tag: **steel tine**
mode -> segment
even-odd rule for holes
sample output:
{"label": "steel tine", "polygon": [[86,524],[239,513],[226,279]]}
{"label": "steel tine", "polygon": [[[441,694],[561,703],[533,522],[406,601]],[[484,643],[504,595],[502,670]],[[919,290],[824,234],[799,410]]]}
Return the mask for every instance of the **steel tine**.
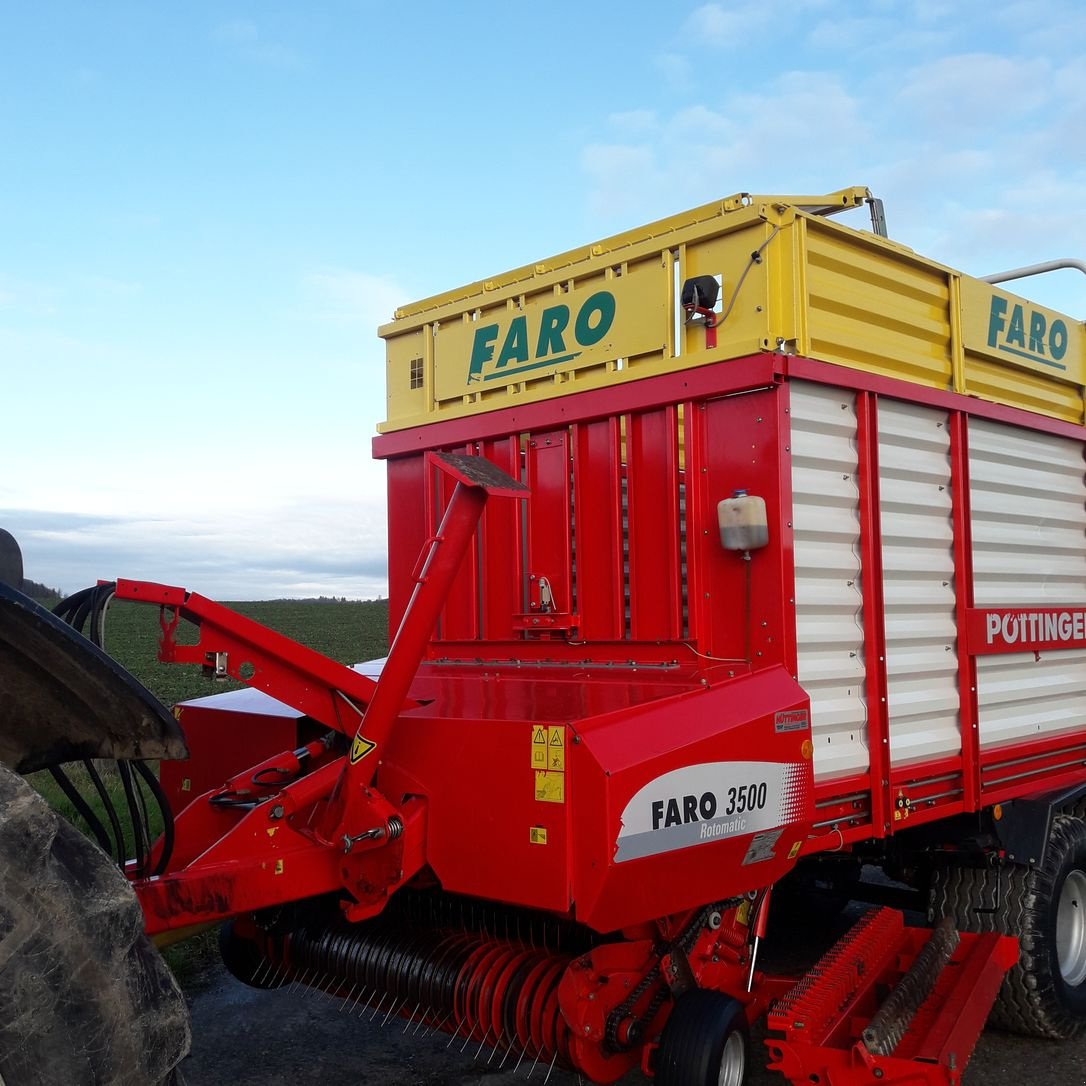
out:
{"label": "steel tine", "polygon": [[299,985],[303,976],[307,975],[308,971],[303,971],[305,972],[295,974],[288,986],[288,993],[293,992],[295,988]]}
{"label": "steel tine", "polygon": [[500,1062],[498,1070],[504,1067],[506,1061],[513,1051],[513,1043],[515,1039],[515,1032],[507,1044],[505,1052],[501,1062]]}
{"label": "steel tine", "polygon": [[512,1072],[514,1076],[518,1073],[519,1068],[525,1057],[527,1052],[527,1048],[524,1048]]}
{"label": "steel tine", "polygon": [[282,982],[281,978],[284,974],[285,968],[285,963],[279,963],[272,974],[269,982],[266,981],[266,987],[272,990],[279,988]]}
{"label": "steel tine", "polygon": [[382,1027],[389,1021],[390,1017],[404,1005],[406,1004],[406,997],[402,1000],[394,1003],[382,1021]]}
{"label": "steel tine", "polygon": [[[451,1015],[452,1012],[448,1012],[436,1025],[428,1026],[426,1035],[427,1037],[436,1032],[440,1031]],[[417,1033],[423,1022],[420,1022],[420,1026],[416,1027],[415,1033]]]}
{"label": "steel tine", "polygon": [[465,1050],[472,1037],[473,1027],[469,1027],[464,1043],[461,1047],[460,1051],[461,1055]]}
{"label": "steel tine", "polygon": [[406,1034],[414,1020],[414,1017],[421,1005],[421,1001],[416,1003],[415,1007],[410,1016],[402,1032]]}
{"label": "steel tine", "polygon": [[463,1022],[458,1023],[457,1027],[454,1033],[450,1038],[449,1042],[447,1043],[446,1048],[450,1048],[452,1044],[458,1037],[459,1033],[463,1026]]}
{"label": "steel tine", "polygon": [[546,1086],[553,1071],[557,1057],[557,1046],[544,1081],[544,1086]]}
{"label": "steel tine", "polygon": [[487,1065],[489,1066],[498,1051],[505,1033],[503,1032],[496,1037],[494,1046],[491,1055],[487,1061]]}
{"label": "steel tine", "polygon": [[[351,1006],[348,1014],[353,1015],[363,997],[368,991],[368,986],[362,986],[362,987]],[[368,1004],[368,1001],[362,1004],[363,1011]]]}
{"label": "steel tine", "polygon": [[477,1061],[482,1050],[490,1033],[491,1028],[489,1025],[486,1031],[473,1059],[473,1062]]}
{"label": "steel tine", "polygon": [[530,1078],[533,1073],[542,1053],[542,1048],[537,1055],[529,1072],[527,1077]]}
{"label": "steel tine", "polygon": [[381,997],[381,999],[371,1016],[370,1021],[373,1021],[376,1017],[384,1003],[389,993],[385,992]]}
{"label": "steel tine", "polygon": [[350,1001],[358,987],[356,983],[351,986],[351,988],[339,1009],[342,1011]]}
{"label": "steel tine", "polygon": [[257,967],[254,971],[249,983],[254,986],[258,986],[258,981],[263,974],[270,973],[274,963],[271,959],[264,958],[259,962]]}

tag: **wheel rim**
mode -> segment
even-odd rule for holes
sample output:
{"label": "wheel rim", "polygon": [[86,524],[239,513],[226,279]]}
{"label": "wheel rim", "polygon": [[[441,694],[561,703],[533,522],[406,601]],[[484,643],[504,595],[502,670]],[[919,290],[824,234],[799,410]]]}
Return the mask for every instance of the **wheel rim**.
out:
{"label": "wheel rim", "polygon": [[1060,972],[1064,982],[1070,986],[1076,986],[1086,980],[1086,872],[1076,869],[1069,873],[1064,882],[1060,895],[1057,914],[1056,944]]}
{"label": "wheel rim", "polygon": [[718,1078],[718,1086],[743,1086],[745,1070],[745,1048],[743,1035],[736,1029],[728,1037],[725,1043],[722,1055]]}

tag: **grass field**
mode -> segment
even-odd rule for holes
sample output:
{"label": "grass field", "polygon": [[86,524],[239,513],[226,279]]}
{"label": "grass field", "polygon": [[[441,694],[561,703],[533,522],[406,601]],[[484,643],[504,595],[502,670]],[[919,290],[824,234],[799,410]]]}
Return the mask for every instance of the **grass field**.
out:
{"label": "grass field", "polygon": [[[229,602],[228,607],[342,663],[351,664],[385,655],[387,649],[388,601],[346,602],[285,601]],[[197,667],[161,664],[155,659],[159,632],[158,608],[129,602],[115,603],[109,607],[106,628],[106,650],[166,705],[243,685],[239,683],[225,684],[208,680]],[[183,624],[178,628],[179,640],[192,642],[193,638],[183,634]]]}

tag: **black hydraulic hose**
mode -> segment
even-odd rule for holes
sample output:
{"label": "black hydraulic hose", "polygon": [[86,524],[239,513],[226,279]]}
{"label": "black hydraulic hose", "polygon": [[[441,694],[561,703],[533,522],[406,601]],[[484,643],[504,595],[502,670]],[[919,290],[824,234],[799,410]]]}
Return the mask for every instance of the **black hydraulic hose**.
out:
{"label": "black hydraulic hose", "polygon": [[91,594],[79,603],[73,614],[67,620],[70,625],[79,632],[82,633],[88,615],[93,607],[94,595],[92,590]]}
{"label": "black hydraulic hose", "polygon": [[114,804],[106,789],[91,759],[84,759],[83,764],[100,798],[109,821],[115,842],[117,863],[123,865],[126,858],[124,835]]}
{"label": "black hydraulic hose", "polygon": [[153,872],[155,876],[165,872],[173,852],[175,837],[174,816],[167,797],[158,779],[144,761],[134,761],[133,767],[146,783],[160,809],[163,819],[163,845],[161,854]]}
{"label": "black hydraulic hose", "polygon": [[[132,773],[133,791],[135,797],[139,823],[142,828],[143,838],[147,846],[147,852],[148,864],[150,860],[151,844],[152,838],[147,805],[142,783],[139,777]],[[134,770],[134,763],[130,761],[127,764],[130,770]]]}
{"label": "black hydraulic hose", "polygon": [[68,616],[94,591],[94,587],[81,590],[62,600],[53,608],[53,612],[66,621],[68,621]]}
{"label": "black hydraulic hose", "polygon": [[120,760],[118,767],[125,793],[133,834],[135,853],[135,869],[138,876],[142,877],[146,875],[146,866],[143,836],[143,828],[140,822],[139,814],[133,789],[133,784],[130,771],[126,762]]}
{"label": "black hydraulic hose", "polygon": [[111,845],[104,826],[66,775],[60,766],[51,766],[48,770],[53,778],[73,805],[77,812],[87,823],[102,850],[109,854],[111,850]]}
{"label": "black hydraulic hose", "polygon": [[[168,800],[155,775],[143,761],[133,760],[115,763],[124,789],[135,849],[135,869],[140,876],[164,873],[175,846],[174,818]],[[116,591],[115,582],[106,582],[79,591],[59,602],[52,611],[79,632],[90,622],[86,637],[98,647],[104,649],[104,624],[105,612]],[[60,767],[52,771],[65,794],[88,824],[104,851],[112,852],[106,829]],[[122,827],[114,804],[92,763],[85,759],[84,764],[106,812],[114,838],[117,860],[123,866],[127,859],[127,850]],[[163,846],[153,872],[149,872],[152,835],[145,786],[157,804],[163,820]]]}
{"label": "black hydraulic hose", "polygon": [[91,624],[89,634],[90,640],[100,648],[104,649],[104,622],[106,609],[115,592],[115,583],[107,583],[98,586],[92,598]]}

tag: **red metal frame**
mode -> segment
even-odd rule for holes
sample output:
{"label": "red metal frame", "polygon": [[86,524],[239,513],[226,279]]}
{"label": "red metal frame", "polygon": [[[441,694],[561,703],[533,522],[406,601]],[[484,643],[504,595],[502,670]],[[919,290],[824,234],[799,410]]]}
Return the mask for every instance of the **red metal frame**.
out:
{"label": "red metal frame", "polygon": [[890,740],[886,662],[885,618],[883,603],[883,578],[877,398],[868,392],[860,391],[856,398],[861,563],[865,648],[865,667],[870,791],[871,797],[870,816],[873,837],[883,837],[891,832],[893,802],[890,789]]}
{"label": "red metal frame", "polygon": [[861,1038],[886,992],[896,985],[931,935],[930,929],[905,928],[900,913],[885,908],[867,917],[823,958],[800,984],[775,1005],[768,1019],[770,1067],[785,1074],[797,1086],[828,1082],[838,1086],[864,1086],[873,1082],[910,1086],[958,1086],[1004,976],[1018,959],[1018,940],[996,933],[964,934],[947,967],[941,971],[890,1057],[871,1054]]}

